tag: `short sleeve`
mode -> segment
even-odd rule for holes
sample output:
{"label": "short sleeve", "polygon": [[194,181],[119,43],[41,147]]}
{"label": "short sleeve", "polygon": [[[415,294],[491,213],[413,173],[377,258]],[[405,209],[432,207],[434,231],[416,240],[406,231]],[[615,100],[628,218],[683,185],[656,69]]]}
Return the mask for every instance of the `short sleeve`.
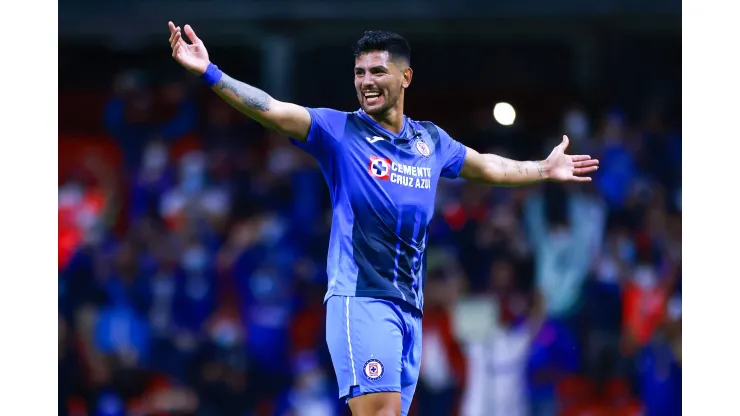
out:
{"label": "short sleeve", "polygon": [[301,141],[291,138],[291,142],[314,157],[321,162],[327,159],[330,154],[334,151],[336,144],[341,138],[344,132],[348,113],[326,108],[306,108],[311,118],[311,125],[307,137],[305,141]]}
{"label": "short sleeve", "polygon": [[442,165],[441,176],[447,178],[454,179],[458,177],[463,166],[467,151],[467,148],[461,143],[453,139],[448,133],[438,126],[435,126],[439,132],[441,156],[440,157]]}

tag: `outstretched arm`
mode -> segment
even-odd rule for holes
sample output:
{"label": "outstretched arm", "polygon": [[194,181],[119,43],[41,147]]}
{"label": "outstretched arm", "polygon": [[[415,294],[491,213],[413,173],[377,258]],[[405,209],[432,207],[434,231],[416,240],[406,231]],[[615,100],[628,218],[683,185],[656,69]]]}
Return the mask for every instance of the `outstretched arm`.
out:
{"label": "outstretched arm", "polygon": [[265,127],[298,140],[304,141],[307,136],[311,122],[311,117],[307,110],[303,107],[290,103],[278,101],[260,89],[235,79],[224,73],[221,78],[212,88],[216,93],[233,107],[258,122]]}
{"label": "outstretched arm", "polygon": [[540,161],[516,161],[492,154],[481,154],[472,149],[468,148],[465,160],[461,171],[460,176],[469,180],[491,185],[506,186],[519,186],[547,180],[586,182],[591,181],[590,177],[582,176],[597,170],[599,161],[586,155],[573,156],[564,154],[569,142],[567,136],[563,136],[563,142],[555,147],[547,159]]}
{"label": "outstretched arm", "polygon": [[493,154],[481,154],[472,149],[468,148],[466,158],[460,176],[466,179],[473,181],[491,185],[508,186],[513,186],[524,185],[549,179],[549,170],[543,161],[517,161]]}
{"label": "outstretched arm", "polygon": [[210,62],[207,51],[203,43],[197,36],[189,25],[185,25],[184,30],[191,43],[187,43],[183,38],[180,28],[169,22],[170,37],[169,39],[172,50],[172,55],[175,60],[191,72],[205,79],[217,94],[236,109],[268,128],[301,141],[306,139],[311,123],[311,116],[305,108],[294,104],[278,101],[260,89],[237,80],[222,72]]}

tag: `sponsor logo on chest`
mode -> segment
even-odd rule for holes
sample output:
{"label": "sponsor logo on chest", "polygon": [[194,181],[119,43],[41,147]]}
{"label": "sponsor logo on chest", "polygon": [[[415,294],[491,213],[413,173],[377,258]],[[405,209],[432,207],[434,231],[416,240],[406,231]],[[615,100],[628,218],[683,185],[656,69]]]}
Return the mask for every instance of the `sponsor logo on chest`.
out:
{"label": "sponsor logo on chest", "polygon": [[403,164],[392,161],[391,159],[377,156],[370,156],[368,171],[371,176],[379,180],[389,181],[394,184],[413,188],[424,189],[431,189],[431,183],[432,171],[430,167],[422,167]]}

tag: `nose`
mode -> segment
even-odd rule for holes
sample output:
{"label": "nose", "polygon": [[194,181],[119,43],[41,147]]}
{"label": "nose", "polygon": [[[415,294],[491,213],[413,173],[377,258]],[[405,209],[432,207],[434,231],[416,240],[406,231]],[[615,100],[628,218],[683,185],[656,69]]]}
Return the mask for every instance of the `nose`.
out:
{"label": "nose", "polygon": [[368,87],[374,87],[374,83],[371,74],[366,74],[362,76],[361,81],[361,85],[364,89]]}

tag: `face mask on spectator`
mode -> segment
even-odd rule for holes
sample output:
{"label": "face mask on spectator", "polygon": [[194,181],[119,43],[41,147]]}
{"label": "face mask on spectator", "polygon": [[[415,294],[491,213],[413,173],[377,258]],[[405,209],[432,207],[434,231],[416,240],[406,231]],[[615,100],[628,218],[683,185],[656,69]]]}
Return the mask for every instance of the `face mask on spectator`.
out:
{"label": "face mask on spectator", "polygon": [[184,192],[189,194],[192,193],[196,193],[202,189],[204,181],[202,175],[196,174],[192,174],[183,178],[182,184],[182,188]]}
{"label": "face mask on spectator", "polygon": [[633,278],[633,282],[643,289],[651,289],[657,285],[657,277],[653,267],[645,265],[637,267]]}
{"label": "face mask on spectator", "polygon": [[224,321],[217,323],[211,332],[211,338],[214,343],[223,348],[228,348],[233,346],[237,343],[239,332],[235,322],[228,321]]}
{"label": "face mask on spectator", "polygon": [[203,248],[199,246],[194,246],[187,249],[183,254],[181,261],[182,266],[187,272],[194,273],[198,273],[202,272],[205,268],[207,260],[207,254]]}
{"label": "face mask on spectator", "polygon": [[599,262],[597,272],[597,277],[600,282],[610,284],[617,283],[619,276],[619,272],[617,262],[613,259],[609,257],[606,257]]}
{"label": "face mask on spectator", "polygon": [[181,171],[181,185],[184,192],[188,193],[192,193],[200,191],[203,188],[205,180],[205,161],[203,155],[199,152],[193,152],[183,157],[180,167]]}
{"label": "face mask on spectator", "polygon": [[250,288],[255,299],[265,302],[275,299],[278,293],[278,283],[276,278],[272,272],[261,270],[256,272],[255,272],[250,280]]}
{"label": "face mask on spectator", "polygon": [[159,172],[166,166],[168,158],[167,150],[165,146],[159,143],[155,143],[148,146],[144,154],[143,167],[148,172]]}
{"label": "face mask on spectator", "polygon": [[626,237],[620,237],[617,243],[618,251],[620,259],[623,261],[631,263],[635,257],[635,249],[634,244],[632,240]]}

